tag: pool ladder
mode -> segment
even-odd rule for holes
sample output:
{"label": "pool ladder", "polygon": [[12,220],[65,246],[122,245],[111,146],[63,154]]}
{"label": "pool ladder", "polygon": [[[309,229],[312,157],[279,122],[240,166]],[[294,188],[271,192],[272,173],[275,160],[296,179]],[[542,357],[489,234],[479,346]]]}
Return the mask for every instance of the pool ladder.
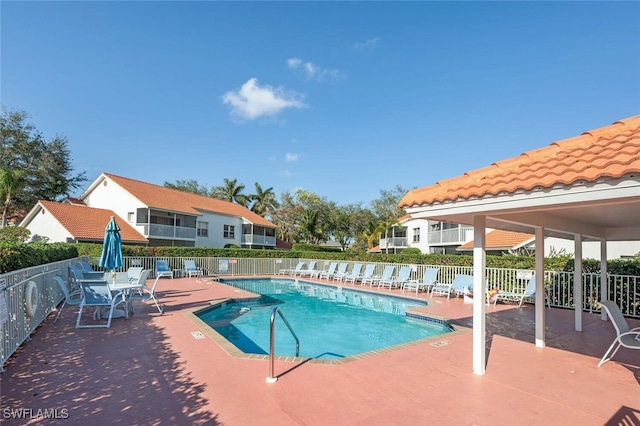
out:
{"label": "pool ladder", "polygon": [[299,340],[289,323],[283,314],[279,309],[280,308],[276,306],[273,310],[270,319],[270,358],[269,375],[266,379],[266,383],[275,383],[278,378],[274,374],[274,363],[275,353],[274,349],[275,343],[275,329],[274,325],[275,323],[276,313],[279,314],[284,323],[290,331],[296,342],[296,357],[300,356],[299,355]]}

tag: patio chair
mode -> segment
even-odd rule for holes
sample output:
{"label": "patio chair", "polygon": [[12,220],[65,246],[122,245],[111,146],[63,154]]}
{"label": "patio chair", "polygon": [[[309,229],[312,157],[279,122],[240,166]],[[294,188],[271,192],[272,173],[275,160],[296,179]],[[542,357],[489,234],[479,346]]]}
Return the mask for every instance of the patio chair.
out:
{"label": "patio chair", "polygon": [[82,290],[78,289],[70,291],[62,277],[58,276],[54,276],[53,279],[59,286],[63,293],[65,297],[56,315],[54,320],[54,324],[56,323],[63,309],[66,304],[73,305],[79,305],[82,300]]}
{"label": "patio chair", "polygon": [[299,275],[300,277],[305,276],[311,276],[312,274],[317,272],[315,269],[316,261],[310,261],[308,265],[307,269],[301,269],[297,271],[294,271],[294,276],[295,276]]}
{"label": "patio chair", "polygon": [[159,277],[164,277],[162,276],[173,278],[174,277],[173,270],[169,268],[168,263],[166,260],[157,260],[156,263],[156,276]]}
{"label": "patio chair", "polygon": [[370,288],[374,285],[379,285],[379,282],[383,280],[391,280],[393,276],[393,274],[395,270],[395,266],[393,265],[387,265],[384,269],[382,275],[383,276],[374,276],[368,281],[370,284]]}
{"label": "patio chair", "polygon": [[299,261],[295,268],[294,269],[288,268],[284,268],[279,270],[279,274],[282,275],[293,275],[298,272],[297,271],[301,270],[305,263],[304,261]]}
{"label": "patio chair", "polygon": [[397,276],[389,279],[382,278],[378,283],[378,287],[388,286],[390,291],[394,286],[399,288],[403,286],[407,282],[408,282],[411,271],[411,266],[402,266],[399,271]]}
{"label": "patio chair", "polygon": [[127,277],[129,282],[138,282],[141,274],[142,274],[143,268],[141,267],[129,267],[127,270]]}
{"label": "patio chair", "polygon": [[193,260],[184,260],[184,270],[186,275],[190,278],[194,276],[197,277],[203,277],[203,270],[195,265],[195,261]]}
{"label": "patio chair", "polygon": [[[535,298],[536,289],[535,274],[531,274],[531,276],[525,289],[521,289],[515,288],[514,290],[507,292],[499,292],[493,296],[494,307],[499,300],[515,302],[518,302],[520,308],[521,307],[525,298]],[[550,309],[550,301],[548,297],[545,292],[545,302]]]}
{"label": "patio chair", "polygon": [[163,312],[163,308],[159,301],[155,291],[158,283],[162,275],[157,275],[151,288],[146,285],[146,279],[142,288],[138,291],[131,294],[130,298],[133,308],[133,301],[137,300],[142,301],[152,300],[161,315]]}
{"label": "patio chair", "polygon": [[[76,322],[76,328],[109,328],[117,306],[126,302],[121,293],[112,292],[109,287],[107,281],[80,281],[80,285],[82,290],[82,299],[79,305],[79,310]],[[107,324],[81,324],[82,314],[85,307],[95,307],[94,319],[101,318],[102,314],[102,309],[108,308]],[[128,316],[127,307],[125,306],[125,315]]]}
{"label": "patio chair", "polygon": [[428,293],[434,285],[435,285],[437,281],[437,277],[439,270],[438,268],[427,268],[424,272],[422,281],[416,280],[410,280],[402,286],[403,294],[407,289],[411,290],[415,290],[416,294],[417,295],[420,288],[423,288]]}
{"label": "patio chair", "polygon": [[[95,271],[85,262],[79,262],[75,265],[68,265],[75,280],[80,280],[84,279],[89,280],[102,280],[105,276],[104,272]],[[86,265],[83,267],[82,265]]]}
{"label": "patio chair", "polygon": [[469,275],[461,274],[457,274],[452,283],[437,283],[432,287],[431,294],[432,298],[434,294],[439,295],[446,295],[449,300],[452,294],[457,295],[467,295],[472,294],[473,276]]}
{"label": "patio chair", "polygon": [[616,331],[616,337],[598,364],[598,367],[610,360],[621,346],[631,349],[640,349],[640,327],[632,328],[631,330],[618,305],[611,301],[606,300],[599,303],[604,311],[606,311]]}
{"label": "patio chair", "polygon": [[375,264],[367,264],[360,280],[360,284],[361,286],[373,279],[375,270]]}
{"label": "patio chair", "polygon": [[312,277],[316,277],[321,279],[325,276],[331,276],[336,271],[338,264],[337,262],[331,262],[329,266],[326,270],[322,271],[317,271],[317,273],[312,275]]}
{"label": "patio chair", "polygon": [[348,266],[348,263],[344,262],[338,264],[336,264],[338,265],[332,269],[334,270],[329,269],[329,271],[320,274],[319,277],[321,279],[325,278],[328,280],[332,279],[336,274],[343,274],[345,273]]}
{"label": "patio chair", "polygon": [[354,286],[356,282],[361,280],[362,278],[361,270],[363,265],[359,263],[355,263],[353,268],[351,272],[343,277],[343,280],[345,283],[350,281]]}
{"label": "patio chair", "polygon": [[345,262],[339,264],[337,271],[333,274],[332,279],[335,281],[341,281],[343,280],[345,276],[349,274],[347,271],[349,264]]}

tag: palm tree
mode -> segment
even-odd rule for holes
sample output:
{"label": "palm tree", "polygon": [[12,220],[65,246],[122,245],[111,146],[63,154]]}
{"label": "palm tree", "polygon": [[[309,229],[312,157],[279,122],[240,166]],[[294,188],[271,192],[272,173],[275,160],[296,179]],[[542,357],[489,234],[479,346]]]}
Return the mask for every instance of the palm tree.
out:
{"label": "palm tree", "polygon": [[279,204],[273,191],[273,187],[270,187],[264,190],[262,188],[256,181],[255,183],[255,194],[251,195],[252,203],[251,210],[256,213],[263,217],[272,211],[278,208]]}
{"label": "palm tree", "polygon": [[211,197],[230,202],[234,202],[245,207],[249,204],[250,200],[249,196],[242,194],[242,192],[245,188],[245,185],[237,183],[237,179],[230,179],[224,178],[224,185],[215,187],[212,191]]}
{"label": "palm tree", "polygon": [[11,170],[7,168],[0,168],[0,197],[4,198],[1,227],[5,227],[7,225],[9,208],[13,197],[21,185],[24,174],[23,170]]}

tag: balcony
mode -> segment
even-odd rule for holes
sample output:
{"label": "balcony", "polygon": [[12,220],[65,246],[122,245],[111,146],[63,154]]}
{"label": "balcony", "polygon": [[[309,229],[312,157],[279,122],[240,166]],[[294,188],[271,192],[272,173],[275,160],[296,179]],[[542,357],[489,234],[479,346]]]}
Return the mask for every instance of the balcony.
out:
{"label": "balcony", "polygon": [[407,237],[394,237],[390,238],[380,238],[380,247],[382,250],[391,249],[401,249],[408,248],[409,246]]}
{"label": "balcony", "polygon": [[473,239],[473,227],[469,226],[459,226],[461,227],[428,232],[428,239],[429,245],[461,245]]}
{"label": "balcony", "polygon": [[276,240],[275,236],[256,235],[250,234],[242,234],[241,239],[241,245],[255,245],[271,247],[276,247]]}
{"label": "balcony", "polygon": [[148,238],[174,239],[189,240],[196,240],[196,228],[192,228],[176,226],[155,224],[138,224],[143,226],[144,230],[143,231],[144,236]]}

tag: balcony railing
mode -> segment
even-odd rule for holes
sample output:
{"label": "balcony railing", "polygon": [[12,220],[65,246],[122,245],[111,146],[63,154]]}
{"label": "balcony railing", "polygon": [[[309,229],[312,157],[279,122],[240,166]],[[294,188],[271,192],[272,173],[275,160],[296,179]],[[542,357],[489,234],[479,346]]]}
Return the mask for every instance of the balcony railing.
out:
{"label": "balcony railing", "polygon": [[473,239],[473,227],[465,226],[460,226],[462,227],[441,230],[437,231],[432,231],[428,233],[428,241],[430,245],[441,244],[463,244]]}
{"label": "balcony railing", "polygon": [[191,228],[167,225],[153,224],[144,224],[144,230],[143,230],[145,237],[150,238],[178,239],[189,240],[196,240],[196,228]]}
{"label": "balcony railing", "polygon": [[394,237],[390,238],[380,238],[380,249],[395,248],[405,248],[409,247],[407,237]]}
{"label": "balcony railing", "polygon": [[276,243],[276,238],[270,236],[247,234],[242,234],[241,239],[241,243],[245,245],[253,245],[270,246],[275,247]]}

